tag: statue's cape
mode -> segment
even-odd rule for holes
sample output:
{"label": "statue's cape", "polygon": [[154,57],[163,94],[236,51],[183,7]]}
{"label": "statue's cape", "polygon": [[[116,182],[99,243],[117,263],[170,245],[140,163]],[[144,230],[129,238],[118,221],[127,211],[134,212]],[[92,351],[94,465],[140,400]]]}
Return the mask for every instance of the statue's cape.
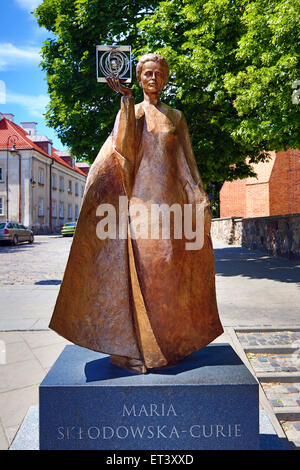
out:
{"label": "statue's cape", "polygon": [[[141,359],[150,367],[156,367],[175,362],[209,343],[223,332],[218,315],[215,288],[214,257],[210,235],[210,223],[209,202],[203,189],[191,146],[185,121],[181,113],[165,106],[163,114],[155,108],[145,108],[140,104],[135,107],[137,129],[139,129],[139,140],[134,175],[130,174],[130,166],[115,147],[113,134],[106,140],[89,172],[82,205],[66,268],[52,318],[49,326],[61,335],[78,345],[104,353]],[[134,238],[133,225],[137,220],[138,213],[127,215],[123,205],[119,210],[120,196],[129,200],[129,211],[134,204],[143,204],[149,211],[153,205],[176,204],[184,210],[184,204],[191,204],[195,211],[197,203],[205,215],[202,227],[204,238],[200,250],[186,249],[187,238],[176,239],[172,230],[169,238]],[[116,238],[99,239],[100,221],[104,214],[103,203],[115,208],[115,228]],[[134,176],[134,185],[128,191],[128,181]],[[195,175],[199,176],[200,183],[195,181]]]}

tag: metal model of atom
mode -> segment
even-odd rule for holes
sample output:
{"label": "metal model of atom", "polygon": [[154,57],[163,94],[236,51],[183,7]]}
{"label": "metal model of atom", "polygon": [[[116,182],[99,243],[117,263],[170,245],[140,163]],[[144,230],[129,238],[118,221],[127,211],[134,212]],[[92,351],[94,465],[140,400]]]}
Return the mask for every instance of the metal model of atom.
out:
{"label": "metal model of atom", "polygon": [[126,84],[131,82],[131,46],[96,46],[96,50],[97,72],[97,82],[106,82],[106,77],[111,77],[123,79]]}

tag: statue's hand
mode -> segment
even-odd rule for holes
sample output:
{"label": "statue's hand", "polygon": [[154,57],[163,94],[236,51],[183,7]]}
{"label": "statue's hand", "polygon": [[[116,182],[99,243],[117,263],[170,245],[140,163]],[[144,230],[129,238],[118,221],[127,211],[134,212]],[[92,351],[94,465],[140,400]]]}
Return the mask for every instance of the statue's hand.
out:
{"label": "statue's hand", "polygon": [[125,96],[133,96],[131,89],[127,87],[122,84],[122,78],[121,80],[117,78],[111,77],[107,77],[106,79],[109,86],[112,89],[117,93],[119,92],[123,94]]}

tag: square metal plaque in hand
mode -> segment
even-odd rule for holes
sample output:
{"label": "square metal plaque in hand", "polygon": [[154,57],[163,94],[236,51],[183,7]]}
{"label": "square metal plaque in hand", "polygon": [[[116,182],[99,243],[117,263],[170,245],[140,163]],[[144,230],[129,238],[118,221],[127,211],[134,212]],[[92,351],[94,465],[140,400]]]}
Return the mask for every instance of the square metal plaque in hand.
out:
{"label": "square metal plaque in hand", "polygon": [[106,82],[106,77],[112,77],[122,79],[126,83],[130,83],[132,79],[131,51],[131,46],[118,46],[102,45],[104,46],[96,45],[96,58],[97,80],[99,82]]}

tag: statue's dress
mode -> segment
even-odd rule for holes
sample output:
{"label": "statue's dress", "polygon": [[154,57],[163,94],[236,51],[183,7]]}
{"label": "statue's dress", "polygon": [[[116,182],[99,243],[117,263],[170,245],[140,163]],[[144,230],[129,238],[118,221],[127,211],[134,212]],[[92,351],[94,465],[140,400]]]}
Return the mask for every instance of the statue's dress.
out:
{"label": "statue's dress", "polygon": [[[163,104],[157,106],[144,102],[134,106],[133,97],[122,97],[120,110],[113,131],[101,149],[89,172],[82,206],[67,265],[53,315],[49,326],[61,335],[78,345],[104,353],[142,360],[148,369],[174,363],[208,344],[223,332],[216,303],[214,261],[210,230],[209,202],[201,181],[190,142],[189,134],[183,114]],[[204,242],[201,249],[185,249],[192,240],[176,238],[172,228],[170,238],[137,238],[132,231],[139,214],[130,211],[134,204],[141,204],[150,211],[154,204],[178,204],[184,214],[184,204],[204,209]],[[99,239],[95,231],[100,219],[96,213],[99,204],[112,204],[116,212],[116,239]],[[119,196],[129,200],[129,217],[124,209],[119,211]],[[124,236],[124,219],[126,223],[125,231],[128,236]],[[151,217],[149,217],[149,232],[151,228]],[[117,236],[120,227],[122,237]]]}

